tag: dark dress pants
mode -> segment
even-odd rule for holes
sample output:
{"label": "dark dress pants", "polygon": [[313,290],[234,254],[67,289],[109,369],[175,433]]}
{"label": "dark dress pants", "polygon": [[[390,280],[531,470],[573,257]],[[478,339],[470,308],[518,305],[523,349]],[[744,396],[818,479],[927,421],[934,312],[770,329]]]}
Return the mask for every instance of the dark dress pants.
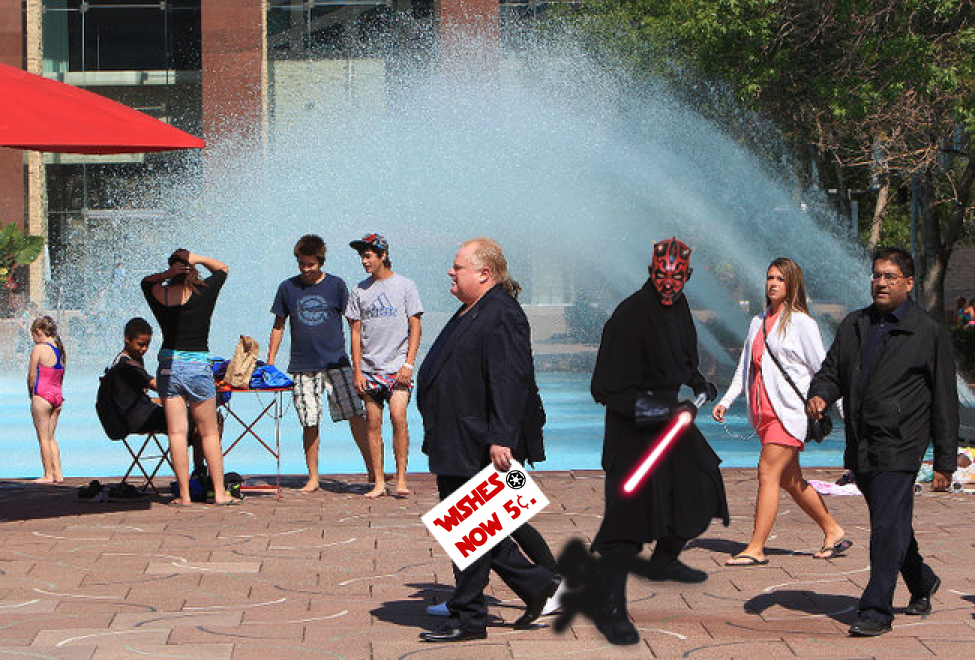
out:
{"label": "dark dress pants", "polygon": [[[461,571],[453,564],[456,588],[448,603],[452,618],[463,630],[485,631],[487,619],[487,608],[483,592],[489,581],[490,571],[495,570],[504,582],[524,601],[542,592],[552,581],[554,574],[547,569],[532,563],[525,557],[510,538],[505,538],[483,556]],[[469,478],[437,475],[437,483],[441,501],[467,482]]]}
{"label": "dark dress pants", "polygon": [[[689,540],[672,532],[657,540],[649,561],[648,568],[656,570],[663,569],[676,560]],[[602,557],[617,557],[632,558],[641,553],[644,544],[636,541],[615,541],[592,547],[592,551],[598,553]]]}
{"label": "dark dress pants", "polygon": [[920,555],[912,524],[915,472],[876,471],[856,473],[856,483],[865,497],[870,517],[870,580],[860,599],[858,608],[861,618],[874,620],[889,625],[893,619],[893,598],[899,571],[912,595],[923,596],[930,591],[936,576]]}

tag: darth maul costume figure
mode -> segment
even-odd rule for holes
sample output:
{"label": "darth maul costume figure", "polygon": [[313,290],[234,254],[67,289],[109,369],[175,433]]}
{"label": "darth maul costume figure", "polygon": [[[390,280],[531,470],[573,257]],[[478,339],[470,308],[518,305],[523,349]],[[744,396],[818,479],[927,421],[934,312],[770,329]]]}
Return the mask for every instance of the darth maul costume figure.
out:
{"label": "darth maul costume figure", "polygon": [[626,579],[645,543],[656,542],[650,561],[633,570],[652,580],[703,582],[708,574],[683,564],[677,557],[688,541],[702,534],[715,517],[728,526],[729,516],[719,458],[694,424],[688,425],[662,455],[638,488],[631,493],[623,492],[623,483],[654,448],[669,427],[676,412],[691,405],[677,402],[678,392],[683,384],[712,400],[717,389],[700,374],[696,331],[683,289],[691,275],[691,249],[675,237],[655,244],[648,283],[620,304],[604,327],[591,384],[593,399],[606,406],[606,415],[602,465],[606,473],[604,519],[590,549],[601,556],[599,564],[608,604],[597,616],[597,626],[612,644],[636,644],[640,638],[626,610]]}

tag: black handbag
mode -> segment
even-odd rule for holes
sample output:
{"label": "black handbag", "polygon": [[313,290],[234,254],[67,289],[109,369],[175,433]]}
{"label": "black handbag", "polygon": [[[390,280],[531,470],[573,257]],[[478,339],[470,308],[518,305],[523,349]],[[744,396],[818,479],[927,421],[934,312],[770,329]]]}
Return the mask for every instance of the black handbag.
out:
{"label": "black handbag", "polygon": [[[806,441],[811,439],[820,444],[832,431],[833,424],[827,408],[819,419],[807,418],[807,426]],[[762,322],[763,339],[766,351],[787,381],[805,405],[808,404],[808,400],[802,393],[786,371],[782,366],[770,348],[767,339],[764,320]]]}

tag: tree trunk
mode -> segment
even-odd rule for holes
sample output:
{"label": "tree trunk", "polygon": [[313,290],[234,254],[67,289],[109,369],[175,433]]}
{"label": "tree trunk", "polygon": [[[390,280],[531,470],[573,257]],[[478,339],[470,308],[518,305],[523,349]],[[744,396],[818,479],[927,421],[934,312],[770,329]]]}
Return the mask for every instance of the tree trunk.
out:
{"label": "tree trunk", "polygon": [[[939,240],[936,252],[928,252],[932,256],[928,261],[925,274],[925,289],[930,293],[926,297],[926,309],[940,319],[944,320],[944,283],[948,264],[955,245],[961,236],[965,218],[972,203],[972,196],[975,189],[975,145],[968,154],[968,162],[958,184],[956,203],[948,218],[943,235],[943,240]],[[932,215],[932,224],[937,224],[937,219]]]}
{"label": "tree trunk", "polygon": [[959,181],[956,203],[947,223],[944,242],[950,253],[961,235],[966,214],[970,211],[973,201],[972,197],[975,190],[975,143],[970,149],[967,157],[968,161],[965,169]]}
{"label": "tree trunk", "polygon": [[868,253],[873,253],[880,241],[882,230],[884,216],[889,202],[890,184],[889,176],[884,175],[881,179],[868,238],[866,246]]}
{"label": "tree trunk", "polygon": [[912,175],[911,181],[912,207],[912,220],[915,224],[915,232],[912,236],[914,243],[915,277],[915,300],[923,308],[930,311],[927,301],[928,288],[926,282],[928,255],[933,257],[940,243],[940,230],[935,213],[929,170],[925,169]]}
{"label": "tree trunk", "polygon": [[833,162],[836,181],[836,191],[837,189],[836,203],[841,212],[846,219],[852,218],[852,210],[849,193],[843,169],[843,163],[834,155]]}
{"label": "tree trunk", "polygon": [[[923,306],[931,315],[942,323],[946,322],[944,299],[944,284],[950,252],[942,247],[932,251],[929,246],[926,267],[924,273],[924,293]],[[937,217],[929,217],[931,224],[938,224]]]}

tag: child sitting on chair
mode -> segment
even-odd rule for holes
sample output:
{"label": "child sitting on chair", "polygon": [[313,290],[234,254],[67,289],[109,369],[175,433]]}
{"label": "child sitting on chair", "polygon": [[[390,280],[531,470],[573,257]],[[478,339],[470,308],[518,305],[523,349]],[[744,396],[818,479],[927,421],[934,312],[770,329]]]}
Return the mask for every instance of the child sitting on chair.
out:
{"label": "child sitting on chair", "polygon": [[[150,398],[148,390],[156,391],[156,380],[144,368],[144,357],[151,343],[153,331],[151,326],[144,318],[134,317],[126,323],[124,331],[124,346],[113,362],[111,369],[116,404],[123,415],[130,433],[142,434],[149,433],[167,433],[167,424],[165,414],[158,398]],[[202,470],[203,462],[199,436],[190,416],[189,421],[189,435],[193,450],[194,473]],[[222,416],[218,414],[218,425],[222,435]]]}

